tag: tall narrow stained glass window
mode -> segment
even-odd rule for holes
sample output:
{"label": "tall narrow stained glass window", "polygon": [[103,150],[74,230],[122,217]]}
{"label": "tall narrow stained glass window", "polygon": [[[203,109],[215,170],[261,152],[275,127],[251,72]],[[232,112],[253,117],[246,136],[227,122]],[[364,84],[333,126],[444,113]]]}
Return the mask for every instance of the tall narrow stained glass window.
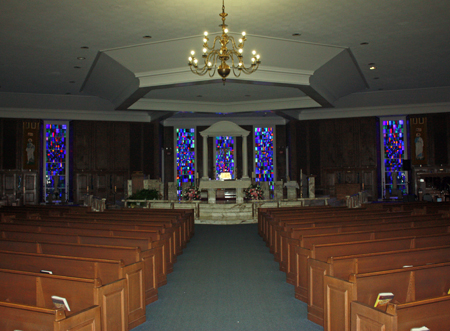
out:
{"label": "tall narrow stained glass window", "polygon": [[177,131],[177,171],[176,175],[177,185],[177,189],[178,197],[180,198],[182,194],[182,183],[190,182],[193,185],[195,182],[195,128],[184,129],[178,128]]}
{"label": "tall narrow stained glass window", "polygon": [[235,163],[234,156],[235,152],[234,147],[234,137],[228,136],[220,136],[216,138],[216,155],[216,180],[220,180],[220,173],[230,173],[231,179],[235,179]]}
{"label": "tall narrow stained glass window", "polygon": [[68,123],[64,122],[45,122],[44,163],[45,161],[44,184],[44,193],[45,201],[52,201],[56,202],[61,201],[66,201],[68,198],[68,151]]}
{"label": "tall narrow stained glass window", "polygon": [[264,128],[255,128],[255,178],[256,182],[266,181],[270,182],[270,187],[273,191],[274,171],[274,159],[273,161],[274,153],[274,135],[273,128],[269,127]]}
{"label": "tall narrow stained glass window", "polygon": [[392,196],[398,196],[398,192],[393,192],[394,187],[397,186],[397,189],[403,194],[407,194],[408,189],[407,185],[408,177],[407,172],[403,171],[403,160],[407,157],[406,152],[406,123],[404,119],[382,119],[382,125],[381,130],[383,143],[382,148],[383,154],[384,156],[382,161],[383,175],[382,179],[383,185],[383,197]]}

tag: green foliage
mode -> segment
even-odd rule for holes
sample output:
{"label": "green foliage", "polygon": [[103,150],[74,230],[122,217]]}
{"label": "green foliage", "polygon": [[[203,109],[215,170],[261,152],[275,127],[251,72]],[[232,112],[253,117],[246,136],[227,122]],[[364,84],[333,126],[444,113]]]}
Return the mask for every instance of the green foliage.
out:
{"label": "green foliage", "polygon": [[159,192],[156,190],[152,190],[145,189],[138,191],[129,197],[127,198],[130,200],[158,200],[159,198]]}

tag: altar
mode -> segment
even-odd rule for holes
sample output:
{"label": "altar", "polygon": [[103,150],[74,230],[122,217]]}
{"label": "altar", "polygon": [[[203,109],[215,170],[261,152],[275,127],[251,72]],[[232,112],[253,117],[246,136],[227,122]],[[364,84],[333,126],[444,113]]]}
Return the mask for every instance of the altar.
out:
{"label": "altar", "polygon": [[208,203],[212,204],[216,204],[216,195],[217,189],[236,189],[236,203],[238,204],[244,202],[244,196],[243,189],[248,188],[251,183],[250,179],[249,179],[219,181],[215,180],[204,180],[200,181],[199,186],[199,190],[207,190],[208,194]]}

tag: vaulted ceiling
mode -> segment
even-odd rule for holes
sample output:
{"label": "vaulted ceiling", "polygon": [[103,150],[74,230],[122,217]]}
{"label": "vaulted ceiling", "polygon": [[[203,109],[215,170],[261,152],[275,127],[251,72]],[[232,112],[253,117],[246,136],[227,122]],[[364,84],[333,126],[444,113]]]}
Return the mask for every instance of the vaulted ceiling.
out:
{"label": "vaulted ceiling", "polygon": [[294,118],[324,112],[335,114],[362,108],[385,107],[384,114],[388,114],[393,106],[430,105],[429,109],[447,110],[450,100],[450,1],[396,0],[344,0],[332,2],[321,0],[240,1],[225,0],[225,10],[231,35],[246,31],[247,35],[244,57],[248,63],[250,50],[256,49],[261,55],[261,64],[257,72],[236,78],[231,75],[224,85],[219,77],[197,76],[190,72],[187,59],[191,50],[201,53],[203,32],[207,30],[213,36],[220,32],[222,1],[193,0],[188,2],[179,0],[156,1],[150,0],[98,0],[94,1],[38,0],[31,1],[1,0],[0,5],[0,116],[19,112],[28,117],[39,116],[44,110],[57,117],[66,111],[70,116],[88,114],[98,119],[110,119],[116,114],[129,118],[148,120],[193,112],[216,114],[270,112]]}

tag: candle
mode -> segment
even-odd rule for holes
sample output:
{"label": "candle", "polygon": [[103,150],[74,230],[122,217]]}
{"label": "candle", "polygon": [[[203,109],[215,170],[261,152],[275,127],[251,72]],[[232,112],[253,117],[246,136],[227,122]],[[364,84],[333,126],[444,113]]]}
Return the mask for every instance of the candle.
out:
{"label": "candle", "polygon": [[116,186],[114,186],[114,192],[116,192]]}
{"label": "candle", "polygon": [[302,169],[300,169],[300,178],[299,183],[300,181],[300,186],[302,186]]}

